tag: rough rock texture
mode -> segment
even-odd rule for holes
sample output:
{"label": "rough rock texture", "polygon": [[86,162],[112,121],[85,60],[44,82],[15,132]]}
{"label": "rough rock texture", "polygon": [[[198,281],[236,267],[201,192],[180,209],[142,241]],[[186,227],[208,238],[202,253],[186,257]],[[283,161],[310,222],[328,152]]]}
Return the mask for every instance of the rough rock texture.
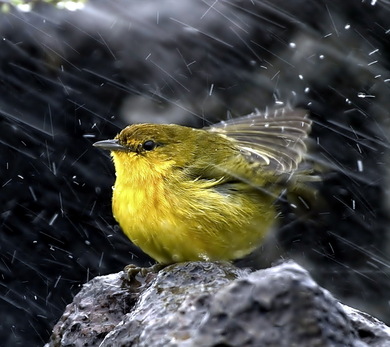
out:
{"label": "rough rock texture", "polygon": [[352,346],[356,347],[371,346],[379,347],[390,346],[390,328],[366,314],[342,305],[325,290],[318,286],[303,268],[291,262],[251,273],[238,269],[227,263],[190,262],[168,266],[158,272],[144,271],[130,278],[124,273],[98,277],[86,284],[66,310],[63,316],[54,328],[50,341],[45,347],[56,346],[181,346],[186,347],[205,346],[322,346]]}
{"label": "rough rock texture", "polygon": [[379,347],[386,347],[390,346],[390,328],[382,322],[366,313],[360,311],[345,305],[342,305],[345,311],[352,322],[352,326],[357,332],[361,340],[365,342],[368,346]]}

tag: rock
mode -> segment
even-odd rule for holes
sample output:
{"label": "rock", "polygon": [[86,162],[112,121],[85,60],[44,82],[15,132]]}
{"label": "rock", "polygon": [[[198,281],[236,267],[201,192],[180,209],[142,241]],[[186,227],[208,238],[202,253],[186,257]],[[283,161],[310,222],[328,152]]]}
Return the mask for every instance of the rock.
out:
{"label": "rock", "polygon": [[124,272],[95,278],[84,286],[54,328],[50,341],[46,346],[99,346],[103,347],[126,346],[181,346],[186,347],[205,346],[289,346],[315,346],[322,347],[351,346],[355,347],[372,346],[378,347],[390,346],[390,328],[369,315],[340,304],[330,293],[316,284],[302,267],[290,261],[271,268],[250,273],[226,263],[190,262],[171,265],[157,272],[143,270],[129,278]]}
{"label": "rock", "polygon": [[390,328],[382,322],[366,313],[360,311],[345,305],[342,305],[345,311],[352,322],[352,325],[357,332],[361,340],[365,342],[368,346],[377,347],[390,347]]}

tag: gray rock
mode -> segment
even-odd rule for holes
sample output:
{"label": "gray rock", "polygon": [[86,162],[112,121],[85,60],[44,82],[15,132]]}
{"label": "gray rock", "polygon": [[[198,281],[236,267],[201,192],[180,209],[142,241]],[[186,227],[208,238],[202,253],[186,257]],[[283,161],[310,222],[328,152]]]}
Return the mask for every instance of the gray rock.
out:
{"label": "gray rock", "polygon": [[361,340],[365,342],[368,346],[377,347],[390,347],[390,328],[382,322],[366,313],[355,309],[345,305],[342,305],[345,311],[352,322],[352,326],[357,332]]}
{"label": "gray rock", "polygon": [[129,278],[124,272],[95,278],[84,286],[54,328],[50,341],[46,346],[98,346],[102,347],[117,346],[178,346],[182,347],[215,346],[289,346],[317,346],[322,347],[351,346],[355,347],[372,346],[378,347],[390,346],[390,328],[368,315],[341,304],[326,291],[317,285],[303,268],[291,261],[268,269],[251,272],[239,269],[228,263],[191,262],[171,265],[157,272],[143,271]]}

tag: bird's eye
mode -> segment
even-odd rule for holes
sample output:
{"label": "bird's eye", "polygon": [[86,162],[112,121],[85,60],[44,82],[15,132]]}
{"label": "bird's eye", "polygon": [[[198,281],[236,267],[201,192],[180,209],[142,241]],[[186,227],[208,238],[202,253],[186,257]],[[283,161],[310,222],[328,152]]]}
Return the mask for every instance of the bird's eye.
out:
{"label": "bird's eye", "polygon": [[142,144],[142,148],[147,151],[150,151],[156,148],[157,144],[152,140],[148,140],[146,141]]}

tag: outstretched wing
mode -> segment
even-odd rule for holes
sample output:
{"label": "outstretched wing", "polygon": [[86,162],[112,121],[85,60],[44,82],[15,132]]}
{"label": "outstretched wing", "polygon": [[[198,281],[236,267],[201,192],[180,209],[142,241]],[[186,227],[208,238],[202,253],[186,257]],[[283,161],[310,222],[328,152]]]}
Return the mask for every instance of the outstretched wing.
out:
{"label": "outstretched wing", "polygon": [[308,111],[301,109],[282,108],[263,113],[256,111],[246,116],[218,123],[204,129],[216,133],[232,140],[240,150],[245,158],[250,162],[261,167],[261,169],[277,174],[290,173],[296,170],[306,152],[306,146],[305,141],[311,128],[311,122],[308,118]]}

